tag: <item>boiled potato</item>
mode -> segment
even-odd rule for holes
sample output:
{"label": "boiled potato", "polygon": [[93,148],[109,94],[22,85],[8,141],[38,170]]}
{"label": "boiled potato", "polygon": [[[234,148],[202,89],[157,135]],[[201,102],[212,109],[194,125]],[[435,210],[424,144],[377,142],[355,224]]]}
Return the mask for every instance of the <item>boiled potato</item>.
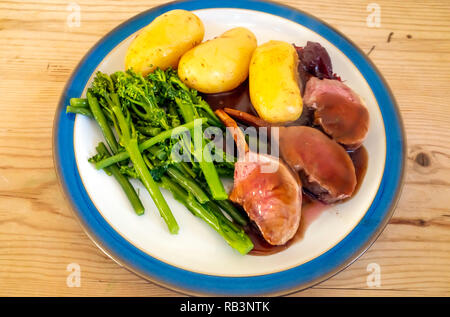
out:
{"label": "boiled potato", "polygon": [[190,49],[202,42],[204,34],[204,27],[202,21],[194,14],[188,11],[182,10],[173,10],[159,16],[155,19],[138,34],[129,47],[125,59],[125,65],[126,69],[133,68],[134,71],[139,72],[145,75],[157,68],[165,69],[171,67],[176,69],[181,56]]}
{"label": "boiled potato", "polygon": [[247,78],[249,65],[252,54],[257,45],[256,39],[253,33],[247,29],[242,27],[238,27],[229,30],[218,37],[200,44],[184,54],[180,61],[178,69],[178,75],[183,82],[190,87],[204,93],[216,93],[228,91],[237,87]]}
{"label": "boiled potato", "polygon": [[299,61],[297,53],[293,46],[289,43],[281,41],[270,41],[257,47],[253,54],[250,65],[249,72],[249,90],[251,102],[261,118],[268,122],[275,123],[293,121],[299,118],[302,112],[303,104],[299,85],[298,72],[297,68]]}

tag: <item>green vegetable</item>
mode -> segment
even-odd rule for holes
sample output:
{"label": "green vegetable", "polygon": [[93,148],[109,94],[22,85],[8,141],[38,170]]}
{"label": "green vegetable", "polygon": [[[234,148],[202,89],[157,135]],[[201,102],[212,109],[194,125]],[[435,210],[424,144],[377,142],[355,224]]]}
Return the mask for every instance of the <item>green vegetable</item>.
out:
{"label": "green vegetable", "polygon": [[135,73],[131,70],[127,70],[126,72],[118,72],[114,73],[114,78],[116,82],[117,92],[120,97],[126,99],[136,115],[145,122],[149,122],[155,125],[159,126],[167,131],[170,127],[164,110],[158,106],[157,100],[155,96],[151,82],[144,79],[142,75]]}
{"label": "green vegetable", "polygon": [[[138,134],[131,119],[128,109],[120,103],[119,95],[115,93],[115,87],[108,75],[99,72],[94,80],[92,91],[101,95],[106,101],[108,107],[111,112],[116,131],[119,136],[120,145],[124,147],[130,159],[139,178],[148,191],[160,213],[167,225],[170,232],[174,234],[178,232],[179,227],[167,203],[161,193],[157,185],[153,179],[145,163],[138,146]],[[100,116],[96,116],[100,109],[96,98],[88,91],[88,101],[95,118],[100,125]],[[105,129],[102,126],[102,131]]]}
{"label": "green vegetable", "polygon": [[87,95],[89,106],[95,120],[96,120],[100,127],[107,143],[114,154],[118,152],[118,145],[114,135],[110,127],[100,106],[96,97],[88,90]]}
{"label": "green vegetable", "polygon": [[161,131],[161,128],[157,127],[147,126],[136,126],[136,129],[142,134],[148,136],[154,136],[158,135]]}
{"label": "green vegetable", "polygon": [[[246,214],[245,214],[233,205],[232,202],[227,199],[223,200],[208,199],[218,206],[232,218],[234,222],[242,226],[246,226],[248,223],[248,218]],[[197,184],[200,188],[204,189],[203,193],[205,193],[211,197],[211,192],[208,186],[203,183],[196,183],[195,180],[196,175],[189,166],[184,162],[182,162],[177,165],[186,173],[182,176]],[[189,189],[185,188],[188,192],[192,192]]]}
{"label": "green vegetable", "polygon": [[[244,214],[234,206],[230,200],[215,200],[215,203],[223,209],[233,220],[233,221],[242,226],[246,226],[248,223],[248,218],[246,214]],[[211,195],[211,193],[208,187],[201,183],[201,187],[210,195]]]}
{"label": "green vegetable", "polygon": [[210,200],[208,196],[195,181],[184,175],[175,167],[169,167],[167,170],[169,176],[170,176],[180,185],[186,190],[194,196],[200,203],[204,203]]}
{"label": "green vegetable", "polygon": [[[203,129],[211,125],[223,129],[223,125],[206,102],[193,90],[184,85],[178,77],[176,71],[171,69],[164,71],[158,69],[146,77],[129,70],[125,72],[116,72],[110,76],[101,72],[97,73],[87,93],[87,98],[72,98],[66,111],[93,117],[99,125],[107,143],[112,152],[112,157],[102,142],[97,148],[98,154],[90,159],[97,169],[104,169],[106,173],[115,177],[124,190],[137,214],[142,214],[145,210],[128,178],[138,178],[147,189],[171,233],[178,232],[178,225],[158,186],[166,188],[194,214],[204,220],[212,227],[234,248],[244,255],[254,247],[251,241],[240,226],[246,225],[248,219],[227,200],[228,196],[218,175],[233,175],[235,157],[230,157],[224,152],[213,147],[214,143],[205,137]],[[179,149],[188,160],[177,162],[171,151],[181,144]],[[224,158],[225,162],[214,162],[212,153],[216,157]],[[193,141],[186,137],[188,132],[193,136]],[[234,223],[227,218],[223,212],[229,215]]]}
{"label": "green vegetable", "polygon": [[89,106],[88,102],[86,98],[71,98],[70,101],[70,106],[74,107],[89,108]]}
{"label": "green vegetable", "polygon": [[[117,165],[112,165],[105,169],[105,172],[108,172],[112,174],[124,191],[130,202],[136,214],[141,215],[144,213],[144,207],[137,194],[134,188],[129,181],[126,176],[122,174]],[[100,142],[97,147],[97,151],[101,156],[106,157],[111,156],[107,149],[104,143]]]}
{"label": "green vegetable", "polygon": [[254,247],[252,242],[243,229],[239,228],[231,222],[212,204],[200,204],[193,196],[189,194],[175,182],[164,175],[161,180],[162,186],[171,192],[177,200],[184,204],[194,215],[202,219],[223,237],[231,247],[235,249],[243,255],[247,254]]}
{"label": "green vegetable", "polygon": [[89,117],[93,118],[93,115],[89,108],[79,107],[77,107],[71,106],[70,105],[66,107],[66,113],[71,113],[84,115]]}
{"label": "green vegetable", "polygon": [[[205,216],[205,209],[214,215],[220,223],[225,222],[225,228],[231,228],[241,236],[245,235],[239,239],[249,239],[246,235],[244,231],[229,221],[222,212],[221,208],[238,224],[244,226],[247,224],[247,217],[242,214],[229,200],[219,200],[209,199],[208,194],[210,195],[210,190],[208,186],[201,182],[197,182],[195,178],[195,174],[186,162],[181,162],[167,168],[167,176],[160,177],[162,181],[166,183],[165,188],[173,192],[175,197],[181,202],[188,207],[189,210],[203,219],[211,225],[211,217]],[[175,184],[179,187],[183,188],[188,195],[198,203],[197,204],[191,200],[187,201],[187,197],[178,198],[177,193],[183,193],[178,187],[170,188],[170,184]],[[155,155],[151,157],[152,162],[148,162],[148,166],[154,172],[155,166],[162,163]],[[159,151],[158,147],[152,147],[149,152],[156,153]],[[233,243],[229,243],[234,247],[239,249],[239,245],[235,247]],[[181,173],[182,169],[186,173]],[[202,191],[202,186],[206,190]],[[216,228],[213,222],[212,226]],[[228,238],[228,241],[232,238]],[[217,230],[222,234],[221,231]]]}
{"label": "green vegetable", "polygon": [[242,214],[229,200],[217,200],[219,201],[215,201],[217,205],[221,207],[236,223],[242,226],[246,226],[248,223],[248,218],[247,216]]}
{"label": "green vegetable", "polygon": [[[151,147],[156,144],[164,141],[174,136],[187,131],[193,128],[195,124],[201,124],[206,123],[207,119],[201,118],[197,123],[193,121],[182,125],[172,129],[162,132],[156,136],[149,139],[140,144],[139,147],[140,151],[143,152]],[[96,169],[102,169],[112,164],[128,159],[130,155],[126,152],[122,152],[109,158],[107,158],[95,164]]]}
{"label": "green vegetable", "polygon": [[186,173],[189,176],[193,179],[195,179],[196,175],[189,166],[188,163],[184,162],[180,162],[179,165],[180,169]]}
{"label": "green vegetable", "polygon": [[214,165],[212,161],[211,153],[206,146],[206,142],[202,135],[194,132],[194,150],[193,154],[198,161],[201,169],[213,196],[214,199],[219,200],[227,199],[228,195],[225,190]]}
{"label": "green vegetable", "polygon": [[[218,126],[223,126],[221,122],[214,113],[207,103],[198,96],[196,91],[187,87],[179,78],[176,71],[170,69],[165,72],[159,69],[148,75],[148,76],[162,92],[169,99],[177,105],[182,116],[185,122],[190,122],[200,117],[198,109],[201,109],[206,116],[207,122],[214,124]],[[192,152],[198,162],[204,176],[211,190],[212,194],[215,199],[227,199],[228,196],[221,182],[217,171],[212,161],[209,151],[204,151],[206,142],[203,136],[198,136],[196,142],[194,139],[194,150]]]}

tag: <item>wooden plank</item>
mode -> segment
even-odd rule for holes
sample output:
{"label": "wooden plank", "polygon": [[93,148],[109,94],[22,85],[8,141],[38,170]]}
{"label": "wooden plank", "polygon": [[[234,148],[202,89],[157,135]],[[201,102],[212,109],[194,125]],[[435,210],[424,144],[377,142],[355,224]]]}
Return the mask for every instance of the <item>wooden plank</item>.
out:
{"label": "wooden plank", "polygon": [[[52,162],[52,127],[55,108],[61,92],[71,72],[90,47],[106,33],[123,21],[144,10],[164,2],[156,0],[130,1],[76,1],[81,9],[81,27],[69,28],[66,23],[68,2],[59,0],[31,1],[0,1],[0,4],[0,189],[0,296],[177,296],[181,295],[141,279],[115,263],[105,255],[89,240],[67,206],[58,185]],[[322,283],[293,296],[450,296],[450,207],[450,158],[449,137],[450,113],[448,103],[450,95],[450,3],[446,1],[377,1],[381,9],[381,28],[369,28],[366,24],[366,1],[334,0],[282,2],[306,11],[324,20],[351,38],[363,51],[367,52],[388,81],[400,106],[408,138],[408,161],[403,192],[394,216],[376,243],[358,260],[342,272]],[[77,262],[82,270],[81,288],[71,288],[66,286],[67,264]],[[368,266],[372,262],[381,267],[381,287],[367,287]]]}

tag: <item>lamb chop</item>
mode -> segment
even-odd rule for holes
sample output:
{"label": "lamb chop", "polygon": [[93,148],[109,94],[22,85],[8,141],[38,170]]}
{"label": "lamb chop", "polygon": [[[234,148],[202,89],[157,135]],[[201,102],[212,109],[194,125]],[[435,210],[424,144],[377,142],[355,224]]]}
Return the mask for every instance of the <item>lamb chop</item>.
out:
{"label": "lamb chop", "polygon": [[363,104],[359,96],[347,86],[339,80],[321,79],[315,77],[311,77],[306,84],[303,101],[306,106],[315,109],[314,115],[316,124],[320,125],[325,133],[331,137],[337,142],[343,145],[346,149],[353,150],[357,149],[363,142],[367,134],[369,126],[369,114],[367,109]]}
{"label": "lamb chop", "polygon": [[244,135],[237,125],[235,121],[222,110],[217,110],[216,113],[232,134],[238,148],[238,160],[235,164],[234,185],[229,199],[243,206],[249,217],[259,229],[264,239],[272,245],[283,245],[293,237],[297,231],[301,217],[302,193],[300,180],[282,161],[275,157],[250,151],[246,143]]}
{"label": "lamb chop", "polygon": [[[314,128],[306,126],[290,126],[286,127],[277,127],[279,130],[279,146],[281,157],[290,167],[290,168],[298,173],[302,182],[303,188],[320,200],[326,203],[332,203],[350,197],[353,193],[357,184],[355,169],[350,157],[343,147],[320,131]],[[241,120],[250,125],[258,127],[270,127],[270,125],[262,119],[254,116],[253,115],[225,107],[224,111],[232,116]]]}
{"label": "lamb chop", "polygon": [[298,172],[305,188],[320,200],[326,203],[332,203],[352,196],[357,183],[355,169],[352,161],[345,149],[320,131],[311,127],[303,126],[290,126],[292,127],[281,128],[279,143],[281,156],[291,168]]}

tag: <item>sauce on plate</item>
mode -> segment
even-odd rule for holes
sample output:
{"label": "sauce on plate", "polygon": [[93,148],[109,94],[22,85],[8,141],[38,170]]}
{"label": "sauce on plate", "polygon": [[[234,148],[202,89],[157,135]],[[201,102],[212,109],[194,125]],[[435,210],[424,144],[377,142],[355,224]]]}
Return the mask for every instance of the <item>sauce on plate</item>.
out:
{"label": "sauce on plate", "polygon": [[[330,205],[328,205],[316,200],[307,193],[303,193],[302,216],[299,228],[293,238],[283,245],[278,246],[274,246],[268,243],[263,237],[254,223],[250,224],[244,228],[254,245],[254,249],[250,251],[249,255],[261,256],[274,254],[283,251],[298,241],[302,240],[307,229]],[[249,113],[258,116],[251,103],[248,88],[248,80],[233,90],[225,93],[209,94],[202,94],[203,99],[210,105],[213,110],[222,109],[226,107]],[[366,173],[368,161],[368,152],[362,145],[356,150],[348,152],[354,165],[357,179],[357,183],[353,196],[357,193],[364,179]],[[285,124],[286,126],[297,125],[302,125],[313,126],[314,116],[314,111],[304,107],[303,112],[298,120]]]}

